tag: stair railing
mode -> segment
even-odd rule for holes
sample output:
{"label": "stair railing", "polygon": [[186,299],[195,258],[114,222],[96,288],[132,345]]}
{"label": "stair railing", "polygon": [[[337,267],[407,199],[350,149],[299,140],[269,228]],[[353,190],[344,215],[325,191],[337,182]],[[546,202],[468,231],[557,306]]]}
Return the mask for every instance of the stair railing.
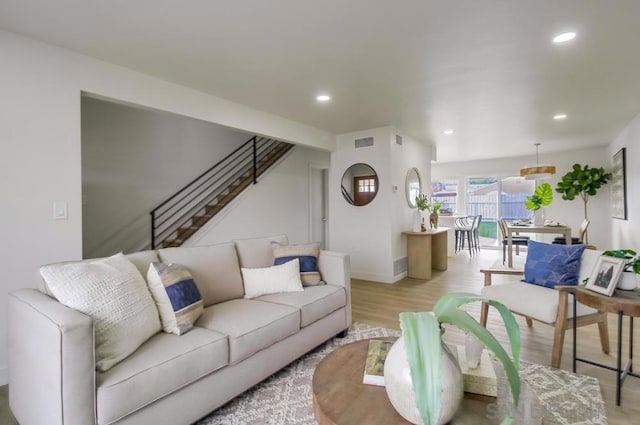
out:
{"label": "stair railing", "polygon": [[280,146],[289,144],[264,137],[254,136],[214,165],[194,179],[161,203],[150,212],[151,218],[151,248],[155,249],[177,232],[178,229],[187,225],[194,215],[201,211],[205,215],[206,207],[212,203],[230,189],[235,181],[249,179],[248,184],[256,184],[260,173],[259,165],[261,161],[266,160],[272,152]]}

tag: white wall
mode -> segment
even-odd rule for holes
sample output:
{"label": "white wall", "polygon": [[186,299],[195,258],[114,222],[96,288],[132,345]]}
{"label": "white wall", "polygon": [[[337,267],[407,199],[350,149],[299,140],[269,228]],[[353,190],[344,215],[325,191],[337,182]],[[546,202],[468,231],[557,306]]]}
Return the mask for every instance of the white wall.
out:
{"label": "white wall", "polygon": [[628,248],[640,252],[640,197],[636,196],[640,191],[640,115],[639,113],[610,145],[608,149],[608,158],[611,158],[622,147],[626,147],[626,178],[627,210],[627,220],[611,219],[611,249],[621,249]]}
{"label": "white wall", "polygon": [[[518,176],[520,168],[527,165],[535,164],[535,157],[533,156],[516,157],[492,160],[433,164],[431,176],[433,181],[472,177],[495,176],[499,177]],[[610,158],[606,147],[585,149],[577,151],[556,153],[548,157],[541,152],[540,163],[551,163],[556,166],[556,174],[548,181],[554,189],[561,177],[568,172],[575,163],[592,167],[604,167],[606,171],[611,169]],[[589,229],[589,243],[600,249],[606,249],[611,245],[610,224],[610,188],[607,184],[598,193],[588,201],[588,216],[591,221]],[[572,227],[575,237],[581,223],[584,218],[583,203],[579,197],[572,201],[564,201],[560,195],[554,191],[554,200],[552,204],[545,208],[545,218],[562,222]],[[540,239],[549,242],[555,235],[544,235]]]}
{"label": "white wall", "polygon": [[[405,186],[406,176],[409,169],[414,167],[418,169],[422,182],[421,192],[429,195],[431,188],[431,147],[408,136],[396,129],[392,128],[392,136],[390,149],[391,153],[391,184],[398,189],[392,192],[392,212],[393,216],[391,232],[392,254],[394,261],[406,256],[406,236],[402,235],[403,231],[412,229],[413,214],[416,209],[409,207],[406,199]],[[402,145],[395,144],[395,134],[402,136]]]}
{"label": "white wall", "polygon": [[219,216],[215,217],[188,241],[184,246],[197,246],[214,244],[235,239],[282,234],[287,234],[291,243],[303,243],[310,242],[309,205],[309,169],[311,165],[328,167],[330,162],[330,153],[302,146],[298,146],[272,169],[260,178],[257,185],[252,185],[221,212]]}
{"label": "white wall", "polygon": [[[149,76],[4,31],[0,31],[0,51],[3,55],[0,70],[0,92],[3,100],[0,104],[0,190],[1,198],[0,221],[3,225],[3,242],[0,249],[4,277],[0,294],[0,385],[7,382],[7,352],[6,315],[7,293],[18,288],[37,286],[37,270],[41,264],[82,258],[81,167],[81,95],[83,91],[118,100],[221,124],[228,127],[328,150],[335,148],[335,137],[330,133]],[[67,201],[69,208],[69,219],[55,221],[51,218],[53,201]]]}
{"label": "white wall", "polygon": [[[338,135],[336,151],[332,152],[329,183],[330,189],[330,246],[333,250],[349,252],[351,256],[352,277],[388,283],[392,283],[403,276],[394,276],[393,261],[406,255],[406,242],[400,232],[411,228],[411,219],[412,211],[405,201],[404,186],[405,177],[409,167],[417,167],[420,171],[424,185],[429,184],[430,166],[430,148],[404,135],[403,146],[396,145],[395,138],[398,131],[392,127],[384,127],[375,129]],[[378,193],[372,202],[364,206],[354,206],[347,203],[339,190],[332,190],[340,187],[340,182],[345,171],[354,163],[365,163],[371,166],[378,174],[379,188]],[[367,137],[374,137],[374,146],[355,149],[354,140]]]}
{"label": "white wall", "polygon": [[214,124],[169,113],[137,108],[83,96],[81,103],[82,149],[82,218],[83,258],[93,258],[107,256],[122,251],[127,253],[150,247],[150,211],[189,182],[248,140],[251,135]]}

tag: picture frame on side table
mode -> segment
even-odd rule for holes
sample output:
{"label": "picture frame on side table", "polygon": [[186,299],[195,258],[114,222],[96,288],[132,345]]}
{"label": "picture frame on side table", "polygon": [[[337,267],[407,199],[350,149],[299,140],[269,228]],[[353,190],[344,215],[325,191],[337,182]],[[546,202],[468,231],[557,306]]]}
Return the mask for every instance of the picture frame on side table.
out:
{"label": "picture frame on side table", "polygon": [[613,294],[615,288],[624,266],[626,260],[625,259],[606,256],[601,256],[598,259],[585,287],[590,290],[609,296]]}
{"label": "picture frame on side table", "polygon": [[623,147],[613,155],[612,168],[611,195],[612,217],[623,220],[627,220],[626,181],[626,148]]}

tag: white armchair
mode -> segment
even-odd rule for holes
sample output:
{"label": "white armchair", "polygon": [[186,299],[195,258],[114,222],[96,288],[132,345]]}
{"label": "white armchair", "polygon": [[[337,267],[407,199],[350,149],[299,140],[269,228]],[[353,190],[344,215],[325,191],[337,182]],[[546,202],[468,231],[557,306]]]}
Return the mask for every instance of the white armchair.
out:
{"label": "white armchair", "polygon": [[[502,303],[514,313],[525,317],[528,326],[532,326],[534,320],[555,327],[551,363],[551,367],[560,368],[565,331],[573,328],[573,291],[576,286],[559,284],[554,289],[519,281],[510,281],[493,285],[492,275],[505,275],[522,276],[525,271],[508,269],[481,269],[484,276],[484,286],[481,291],[482,298],[493,299]],[[601,345],[603,353],[609,353],[609,340],[606,313],[577,303],[577,327],[592,324],[598,324]],[[579,284],[589,276],[598,258],[603,252],[586,249],[582,255],[581,264],[578,280]],[[488,304],[483,303],[481,310],[481,324],[486,327],[488,311]]]}

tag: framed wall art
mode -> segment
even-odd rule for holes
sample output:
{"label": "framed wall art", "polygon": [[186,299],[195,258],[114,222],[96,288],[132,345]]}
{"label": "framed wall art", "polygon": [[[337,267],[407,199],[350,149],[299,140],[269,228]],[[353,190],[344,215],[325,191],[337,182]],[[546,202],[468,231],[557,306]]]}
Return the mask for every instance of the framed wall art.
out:
{"label": "framed wall art", "polygon": [[612,217],[618,219],[627,220],[626,189],[626,148],[621,148],[617,153],[613,155],[612,174],[611,202],[612,208]]}

